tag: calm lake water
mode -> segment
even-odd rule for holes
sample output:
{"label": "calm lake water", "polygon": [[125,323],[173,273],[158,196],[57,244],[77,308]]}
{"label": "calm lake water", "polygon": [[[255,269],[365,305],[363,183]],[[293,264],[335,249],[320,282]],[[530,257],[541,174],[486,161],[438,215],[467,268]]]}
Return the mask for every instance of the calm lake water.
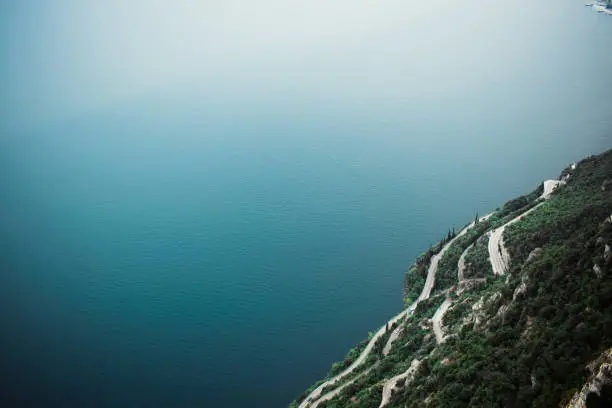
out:
{"label": "calm lake water", "polygon": [[[317,74],[329,82],[347,81],[344,97],[288,86],[257,100],[249,95],[219,98],[216,87],[186,89],[171,96],[135,101],[26,130],[6,127],[0,140],[0,316],[4,407],[283,407],[322,375],[353,346],[402,308],[402,276],[416,256],[453,227],[459,227],[517,195],[531,191],[542,179],[554,177],[574,160],[612,147],[612,86],[608,86],[612,67],[612,17],[599,16],[577,2],[521,2],[503,5],[482,2],[438,4],[441,21],[404,27],[394,19],[393,48],[372,37],[377,52],[353,49],[354,61],[331,69],[319,64]],[[363,80],[372,69],[381,80],[372,86]],[[369,86],[386,87],[386,92],[368,92]]]}

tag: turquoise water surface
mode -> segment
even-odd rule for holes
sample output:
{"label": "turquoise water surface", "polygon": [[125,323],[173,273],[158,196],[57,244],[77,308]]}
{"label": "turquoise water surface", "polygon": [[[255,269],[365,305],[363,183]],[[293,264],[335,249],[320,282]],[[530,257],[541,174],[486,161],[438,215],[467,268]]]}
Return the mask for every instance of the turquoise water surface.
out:
{"label": "turquoise water surface", "polygon": [[[0,144],[0,300],[3,394],[9,407],[282,407],[327,372],[329,366],[401,308],[403,274],[416,256],[453,227],[459,227],[517,195],[531,191],[542,179],[555,177],[573,161],[609,148],[612,140],[612,86],[605,86],[599,73],[612,73],[612,23],[574,3],[550,10],[543,4],[522,3],[496,14],[462,11],[473,17],[463,43],[437,43],[427,50],[414,46],[428,39],[393,34],[403,58],[389,51],[387,69],[361,59],[351,62],[353,96],[309,92],[299,78],[261,98],[224,93],[219,85],[180,88],[169,95],[158,94],[27,126],[27,109],[5,120]],[[427,75],[412,58],[435,59],[461,52],[461,45],[470,56],[459,66],[446,65]],[[387,93],[358,92],[369,69],[381,78],[391,75],[401,82],[390,84]],[[331,69],[311,69],[327,80],[344,80]],[[3,96],[4,111],[11,113],[10,101]]]}

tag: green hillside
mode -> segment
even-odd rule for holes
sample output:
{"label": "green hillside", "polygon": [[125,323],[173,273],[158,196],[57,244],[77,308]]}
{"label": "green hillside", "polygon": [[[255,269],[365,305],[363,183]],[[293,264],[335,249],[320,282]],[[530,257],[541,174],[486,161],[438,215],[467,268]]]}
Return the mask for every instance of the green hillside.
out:
{"label": "green hillside", "polygon": [[[353,369],[350,365],[366,348],[367,340],[351,351],[344,362],[335,364],[319,391],[312,387],[291,403],[292,407],[500,407],[565,407],[604,360],[598,358],[612,346],[612,161],[611,150],[600,155],[587,158],[563,170],[558,181],[548,181],[529,194],[510,201],[484,219],[477,220],[455,235],[451,232],[418,259],[406,275],[405,288],[407,312],[395,325],[385,325],[363,363]],[[610,386],[604,385],[598,397],[593,393],[582,396],[591,408],[611,401]],[[423,295],[428,273],[434,271],[435,280],[430,297]],[[496,274],[491,259],[502,262],[503,274]],[[557,186],[549,197],[544,196],[546,184]],[[495,244],[493,231],[502,232],[501,243]]]}

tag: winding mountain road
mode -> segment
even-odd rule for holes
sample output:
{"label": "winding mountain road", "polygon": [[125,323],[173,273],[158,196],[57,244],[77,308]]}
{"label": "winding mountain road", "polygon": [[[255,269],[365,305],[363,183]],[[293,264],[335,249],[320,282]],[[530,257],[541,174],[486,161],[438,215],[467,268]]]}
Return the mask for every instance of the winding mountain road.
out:
{"label": "winding mountain road", "polygon": [[465,264],[465,259],[469,250],[474,246],[474,244],[470,244],[464,251],[461,255],[458,262],[458,282],[461,282],[465,280],[464,275],[466,267]]}
{"label": "winding mountain road", "polygon": [[[413,313],[419,302],[429,298],[435,283],[435,277],[440,261],[448,249],[455,241],[466,233],[476,223],[472,222],[458,233],[455,237],[445,244],[439,252],[431,257],[425,284],[423,289],[417,300],[406,309],[392,318],[374,334],[361,354],[349,367],[337,375],[321,384],[314,390],[300,403],[299,408],[316,408],[320,402],[331,399],[336,396],[347,386],[368,373],[373,367],[369,368],[356,377],[322,396],[322,391],[325,387],[336,384],[352,372],[367,359],[377,340],[387,332],[387,325],[391,326],[402,319],[408,317]],[[503,244],[503,233],[506,227],[516,222],[540,206],[542,202],[534,207],[495,230],[490,232],[488,247],[494,274],[503,275],[508,268],[509,260],[509,255]],[[383,388],[382,401],[380,407],[384,407],[390,400],[396,381],[402,378],[408,378],[418,367],[419,361],[413,360],[411,367],[405,372],[386,381]],[[453,302],[448,297],[436,311],[432,319],[433,323],[433,330],[438,344],[442,343],[444,339],[441,322],[446,312]],[[547,200],[552,193],[564,181],[554,180],[546,180],[544,184],[544,190],[539,199]],[[458,262],[458,282],[464,281],[465,263],[465,258],[472,245],[470,245],[462,254]],[[402,327],[399,325],[392,333],[383,350],[384,355],[388,354],[394,341],[398,338]],[[490,217],[492,213],[478,219],[483,221]]]}
{"label": "winding mountain road", "polygon": [[[321,397],[321,393],[324,387],[336,384],[353,371],[361,364],[365,361],[372,350],[377,340],[386,333],[386,323],[378,330],[370,340],[366,347],[357,359],[346,369],[337,375],[321,384],[306,397],[299,406],[299,408],[304,408],[316,406],[308,404],[314,404],[316,400],[324,398],[329,394],[334,392],[335,390]],[[406,309],[387,322],[390,326],[405,316],[409,309]]]}
{"label": "winding mountain road", "polygon": [[394,329],[389,338],[383,349],[383,355],[388,355],[394,342],[398,339],[400,335],[402,330],[402,326],[398,324],[398,327]]}
{"label": "winding mountain road", "polygon": [[437,343],[440,344],[444,342],[444,336],[442,328],[442,320],[447,310],[453,303],[449,298],[446,298],[436,311],[432,319],[433,325],[433,329],[436,339]]}
{"label": "winding mountain road", "polygon": [[[509,269],[510,257],[503,241],[503,235],[505,228],[522,219],[529,214],[542,205],[545,202],[541,202],[529,210],[521,214],[495,230],[491,231],[488,245],[488,249],[490,257],[490,261],[495,275],[503,275]],[[561,185],[565,184],[565,182],[558,180],[547,180],[543,182],[544,190],[539,199],[548,200],[553,192]]]}
{"label": "winding mountain road", "polygon": [[322,396],[318,399],[310,404],[307,404],[306,407],[311,408],[316,408],[321,402],[329,400],[333,398],[339,394],[343,389],[351,384],[369,373],[375,366],[372,366],[359,375],[343,384],[337,388]]}
{"label": "winding mountain road", "polygon": [[[446,298],[444,302],[439,307],[432,318],[433,330],[438,344],[443,343],[445,339],[442,328],[442,320],[446,312],[453,302],[450,298]],[[458,261],[457,267],[458,273],[458,283],[469,281],[477,281],[481,279],[466,280],[464,276],[465,268],[465,259],[469,250],[474,246],[474,242],[466,248],[461,255]],[[494,214],[490,213],[479,219],[479,223],[486,220]],[[474,226],[473,222],[470,226]]]}
{"label": "winding mountain road", "polygon": [[455,241],[466,233],[470,229],[475,225],[474,221],[464,228],[453,238],[443,246],[439,253],[432,256],[429,267],[425,285],[421,294],[416,302],[428,299],[435,283],[435,276],[438,268],[438,264],[448,249]]}
{"label": "winding mountain road", "polygon": [[[414,310],[420,301],[428,299],[435,283],[435,276],[437,272],[438,264],[441,259],[450,246],[454,243],[454,241],[465,234],[469,229],[473,227],[475,223],[473,222],[464,228],[452,239],[446,244],[443,247],[438,254],[432,256],[429,267],[425,285],[419,297],[407,310],[408,317]],[[391,349],[393,342],[396,341],[399,336],[401,330],[401,326],[398,326],[392,333],[383,349],[383,354],[388,355]],[[484,221],[492,215],[492,213],[480,218],[479,221]]]}
{"label": "winding mountain road", "polygon": [[529,210],[521,214],[495,230],[491,231],[489,239],[488,248],[490,260],[494,275],[504,275],[509,268],[510,256],[503,242],[503,235],[505,228],[520,220],[543,204],[542,202]]}
{"label": "winding mountain road", "polygon": [[[425,285],[418,299],[414,302],[406,309],[391,319],[376,332],[358,358],[346,369],[337,375],[321,384],[314,390],[300,403],[299,408],[313,408],[317,406],[320,401],[331,399],[341,391],[348,383],[341,386],[333,390],[326,394],[322,395],[322,391],[325,387],[336,384],[352,372],[367,359],[377,340],[386,333],[387,325],[391,326],[395,323],[406,317],[411,315],[420,301],[428,299],[435,284],[435,277],[439,262],[447,250],[455,241],[466,233],[470,228],[474,226],[474,221],[464,228],[453,238],[443,246],[439,253],[432,256],[429,267]],[[383,349],[384,355],[388,354],[394,341],[399,337],[401,326],[398,326],[391,335]],[[491,214],[481,218],[480,221],[488,218]]]}
{"label": "winding mountain road", "polygon": [[[414,359],[411,363],[410,368],[405,372],[395,376],[390,379],[384,384],[382,394],[382,401],[378,408],[382,408],[388,404],[393,394],[393,389],[398,390],[401,388],[406,386],[409,381],[411,381],[414,374],[418,368],[420,364],[419,360]],[[397,381],[404,379],[404,384],[400,387],[396,386]]]}
{"label": "winding mountain road", "polygon": [[[465,271],[466,267],[465,263],[465,259],[469,251],[474,245],[474,243],[473,243],[467,247],[461,255],[459,259],[457,268],[458,270],[458,282],[460,283],[465,280],[466,280],[464,276]],[[493,212],[492,212],[480,218],[479,217],[479,222],[483,222],[489,218],[493,215]]]}

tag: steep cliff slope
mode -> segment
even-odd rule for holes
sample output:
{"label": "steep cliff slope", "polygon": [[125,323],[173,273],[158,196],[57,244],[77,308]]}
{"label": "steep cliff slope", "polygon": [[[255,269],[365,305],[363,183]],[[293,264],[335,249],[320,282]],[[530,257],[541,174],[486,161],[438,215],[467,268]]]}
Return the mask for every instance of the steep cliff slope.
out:
{"label": "steep cliff slope", "polygon": [[515,407],[590,406],[588,401],[598,401],[596,396],[587,399],[594,370],[586,367],[612,346],[612,150],[587,158],[563,170],[558,180],[548,180],[531,193],[508,202],[500,209],[468,225],[456,236],[451,233],[419,258],[407,273],[405,287],[407,308],[380,329],[369,343],[352,352],[356,364],[307,390],[290,406],[311,407],[435,407],[494,406]]}

